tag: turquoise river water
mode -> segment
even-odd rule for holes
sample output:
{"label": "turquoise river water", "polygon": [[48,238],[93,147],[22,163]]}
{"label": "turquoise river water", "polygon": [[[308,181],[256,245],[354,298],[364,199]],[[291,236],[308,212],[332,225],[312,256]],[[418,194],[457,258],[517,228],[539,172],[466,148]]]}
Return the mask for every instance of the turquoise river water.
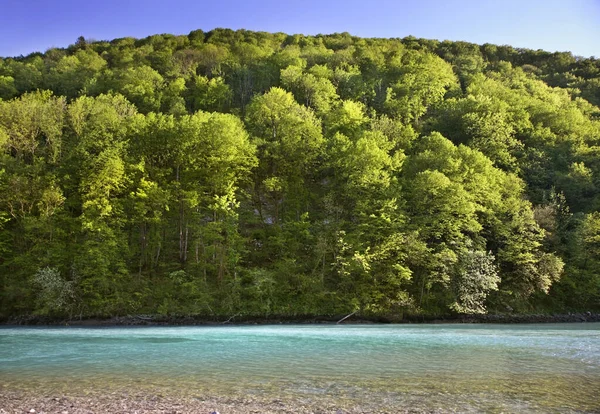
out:
{"label": "turquoise river water", "polygon": [[124,389],[166,394],[234,396],[303,401],[341,401],[375,407],[391,407],[419,410],[449,410],[470,412],[600,412],[600,323],[576,324],[506,325],[305,325],[190,327],[158,327],[40,328],[0,327],[0,389],[83,395]]}

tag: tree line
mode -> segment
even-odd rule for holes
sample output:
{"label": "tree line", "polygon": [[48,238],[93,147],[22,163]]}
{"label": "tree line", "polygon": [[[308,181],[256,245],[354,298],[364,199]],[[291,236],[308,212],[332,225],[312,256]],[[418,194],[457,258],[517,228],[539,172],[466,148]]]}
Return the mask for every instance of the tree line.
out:
{"label": "tree line", "polygon": [[216,29],[206,33],[198,29],[185,36],[163,35],[95,42],[81,38],[67,48],[0,60],[0,317],[24,314],[81,317],[150,313],[214,317],[237,314],[259,317],[344,314],[383,315],[592,310],[600,307],[600,60],[487,44],[416,39],[371,39],[342,34],[310,36]]}

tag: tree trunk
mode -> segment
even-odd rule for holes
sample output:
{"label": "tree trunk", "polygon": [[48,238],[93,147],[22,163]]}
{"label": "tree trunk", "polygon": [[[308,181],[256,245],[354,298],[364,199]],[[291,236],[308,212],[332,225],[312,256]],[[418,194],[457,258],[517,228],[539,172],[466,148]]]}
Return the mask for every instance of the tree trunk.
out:
{"label": "tree trunk", "polygon": [[185,264],[186,260],[187,262],[188,243],[189,237],[188,239],[189,233],[189,228],[186,223],[185,228],[184,246],[183,257],[183,263]]}
{"label": "tree trunk", "polygon": [[139,263],[138,276],[141,277],[142,271],[144,265],[145,259],[144,259],[146,247],[146,224],[144,221],[140,226],[140,254]]}

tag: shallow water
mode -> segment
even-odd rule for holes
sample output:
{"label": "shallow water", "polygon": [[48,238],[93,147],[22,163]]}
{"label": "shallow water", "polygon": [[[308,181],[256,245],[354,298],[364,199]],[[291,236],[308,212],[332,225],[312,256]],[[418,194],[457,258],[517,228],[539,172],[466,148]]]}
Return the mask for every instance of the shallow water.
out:
{"label": "shallow water", "polygon": [[579,324],[503,325],[303,325],[203,327],[0,328],[0,383],[5,390],[35,391],[41,393],[83,394],[119,390],[168,394],[242,396],[308,402],[339,401],[341,405],[377,409],[437,410],[471,412],[600,412],[600,323]]}

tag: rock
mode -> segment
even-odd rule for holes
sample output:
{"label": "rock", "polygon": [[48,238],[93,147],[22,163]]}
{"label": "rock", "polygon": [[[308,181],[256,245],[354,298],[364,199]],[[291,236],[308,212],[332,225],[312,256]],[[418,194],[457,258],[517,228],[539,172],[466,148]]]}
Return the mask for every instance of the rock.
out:
{"label": "rock", "polygon": [[32,409],[29,410],[29,413],[36,413],[36,410],[32,408]]}

